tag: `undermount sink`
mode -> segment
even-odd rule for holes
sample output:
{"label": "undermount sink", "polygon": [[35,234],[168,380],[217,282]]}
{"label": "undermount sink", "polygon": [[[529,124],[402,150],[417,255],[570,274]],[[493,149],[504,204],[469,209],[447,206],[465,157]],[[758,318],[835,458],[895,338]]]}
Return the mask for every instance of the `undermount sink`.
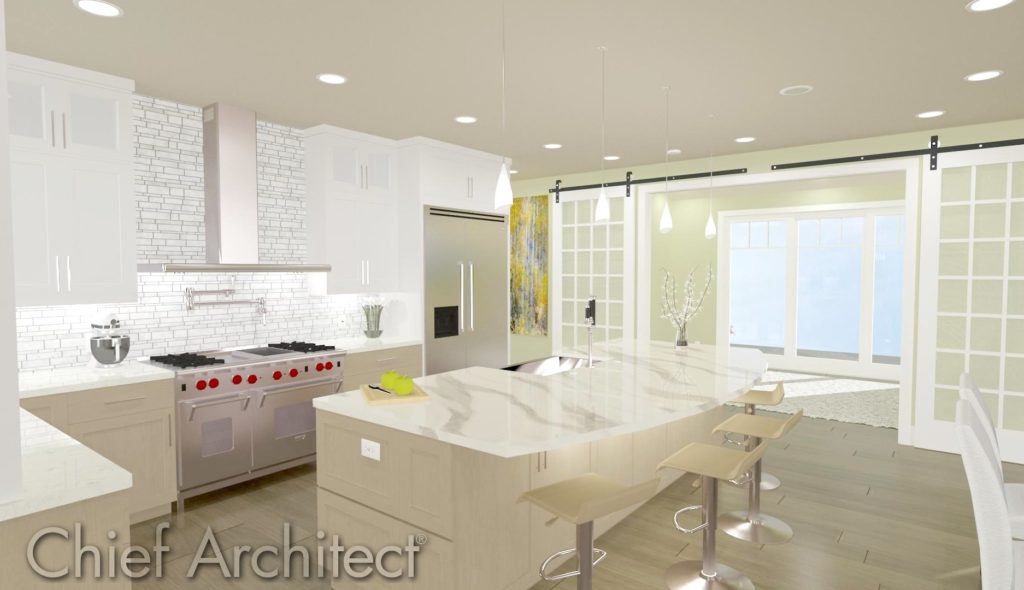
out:
{"label": "undermount sink", "polygon": [[553,356],[545,358],[531,361],[503,368],[503,370],[543,376],[549,376],[571,371],[575,369],[587,366],[587,360],[584,358],[565,356]]}

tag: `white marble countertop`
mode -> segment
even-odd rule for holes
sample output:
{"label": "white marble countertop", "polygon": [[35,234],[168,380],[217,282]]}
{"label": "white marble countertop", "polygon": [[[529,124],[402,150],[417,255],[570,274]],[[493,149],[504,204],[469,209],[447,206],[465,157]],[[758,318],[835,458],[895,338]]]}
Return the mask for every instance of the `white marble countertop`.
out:
{"label": "white marble countertop", "polygon": [[132,486],[132,474],[25,410],[21,410],[21,428],[23,493],[15,500],[0,504],[0,522],[25,516],[128,489]]}
{"label": "white marble countertop", "polygon": [[671,343],[627,341],[595,346],[594,357],[598,365],[552,376],[540,376],[476,367],[415,379],[416,383],[432,398],[427,401],[384,406],[369,406],[359,390],[314,399],[314,406],[319,409],[503,457],[516,457],[645,430],[697,414],[736,398],[760,380],[767,368],[763,354],[755,349],[695,345],[678,352]]}
{"label": "white marble countertop", "polygon": [[51,370],[19,373],[19,390],[21,398],[34,397],[161,380],[175,378],[172,371],[134,360],[129,360],[111,367],[90,365],[61,368]]}
{"label": "white marble countertop", "polygon": [[350,354],[355,354],[380,350],[384,350],[410,346],[422,345],[422,340],[411,338],[389,337],[382,337],[377,339],[357,338],[351,338],[326,341],[321,344],[336,346],[336,349],[343,350]]}

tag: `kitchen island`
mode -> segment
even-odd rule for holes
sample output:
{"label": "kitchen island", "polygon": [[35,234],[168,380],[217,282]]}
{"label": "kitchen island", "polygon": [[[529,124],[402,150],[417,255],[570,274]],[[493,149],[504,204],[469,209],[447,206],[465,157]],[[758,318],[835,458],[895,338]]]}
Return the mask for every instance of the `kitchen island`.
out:
{"label": "kitchen island", "polygon": [[[417,563],[416,588],[526,589],[538,581],[537,567],[549,553],[574,545],[574,528],[533,506],[516,502],[522,492],[592,471],[626,484],[654,478],[656,464],[685,444],[712,439],[711,429],[725,417],[723,405],[759,382],[767,366],[758,350],[696,345],[679,352],[669,343],[627,341],[595,346],[595,367],[546,376],[475,367],[416,379],[416,383],[431,398],[424,402],[370,407],[358,390],[317,399],[318,491],[319,528],[329,535],[338,534],[348,543],[373,546],[403,545],[410,534],[425,539]],[[334,582],[334,588],[375,587],[384,580],[368,578],[359,584],[344,576]],[[627,515],[628,510],[596,522],[598,536]],[[662,473],[662,488],[681,474]]]}

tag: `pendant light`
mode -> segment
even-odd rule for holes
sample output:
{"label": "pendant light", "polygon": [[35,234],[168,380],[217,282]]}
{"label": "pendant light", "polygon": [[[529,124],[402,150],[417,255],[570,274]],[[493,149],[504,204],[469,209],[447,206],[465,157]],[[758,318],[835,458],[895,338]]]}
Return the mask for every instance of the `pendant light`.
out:
{"label": "pendant light", "polygon": [[705,226],[705,238],[709,240],[714,239],[717,235],[717,228],[713,216],[713,200],[714,178],[714,158],[713,151],[710,155],[709,163],[710,175],[710,188],[708,204],[709,204],[709,212],[707,222]]}
{"label": "pendant light", "polygon": [[670,211],[668,195],[668,184],[669,180],[668,165],[668,161],[669,117],[669,100],[670,86],[665,86],[665,133],[664,137],[665,141],[665,183],[664,190],[665,202],[659,224],[659,232],[665,235],[673,230],[673,222]]}
{"label": "pendant light", "polygon": [[[505,22],[505,2],[502,2],[501,11],[501,110],[502,140],[503,146],[507,152],[506,131],[506,53]],[[503,157],[496,188],[495,197],[495,209],[500,209],[512,206],[514,198],[510,178],[508,162],[507,158]]]}
{"label": "pendant light", "polygon": [[[606,132],[606,124],[605,119],[606,107],[606,81],[605,68],[607,47],[601,47],[597,48],[601,51],[602,61],[602,72],[601,79],[602,89],[601,94],[602,98],[601,107],[601,176],[604,176],[606,149],[606,144],[605,140]],[[610,218],[610,206],[605,187],[602,182],[595,210],[594,217],[595,221],[608,221]]]}

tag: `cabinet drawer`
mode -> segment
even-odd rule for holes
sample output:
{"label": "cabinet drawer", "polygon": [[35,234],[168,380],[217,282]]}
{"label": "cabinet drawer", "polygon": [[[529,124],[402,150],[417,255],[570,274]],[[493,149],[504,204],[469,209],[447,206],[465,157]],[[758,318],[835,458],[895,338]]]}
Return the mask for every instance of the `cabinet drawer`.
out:
{"label": "cabinet drawer", "polygon": [[[389,580],[375,574],[356,582],[342,572],[342,576],[332,582],[332,588],[339,589],[352,588],[383,589],[414,587],[421,590],[448,590],[452,588],[455,577],[453,543],[423,530],[418,530],[406,523],[320,488],[317,492],[318,528],[326,533],[329,540],[336,534],[347,546],[360,545],[377,549],[391,545],[403,547],[408,543],[410,535],[424,541],[415,557],[415,578],[411,579],[404,575],[394,580]],[[391,568],[398,568],[400,564],[407,565],[404,554],[401,559],[390,558],[387,562]]]}
{"label": "cabinet drawer", "polygon": [[173,379],[111,387],[75,393],[68,395],[68,423],[73,424],[155,410],[173,408]]}
{"label": "cabinet drawer", "polygon": [[395,370],[399,367],[410,366],[419,367],[422,363],[421,346],[415,345],[406,347],[392,348],[375,351],[355,353],[346,355],[345,364],[345,374],[381,373],[388,370]]}
{"label": "cabinet drawer", "polygon": [[[444,537],[451,538],[453,527],[452,447],[447,444],[319,410],[317,414],[317,441],[318,457],[317,480],[320,487]],[[379,444],[379,460],[364,457],[361,451],[364,440]]]}

